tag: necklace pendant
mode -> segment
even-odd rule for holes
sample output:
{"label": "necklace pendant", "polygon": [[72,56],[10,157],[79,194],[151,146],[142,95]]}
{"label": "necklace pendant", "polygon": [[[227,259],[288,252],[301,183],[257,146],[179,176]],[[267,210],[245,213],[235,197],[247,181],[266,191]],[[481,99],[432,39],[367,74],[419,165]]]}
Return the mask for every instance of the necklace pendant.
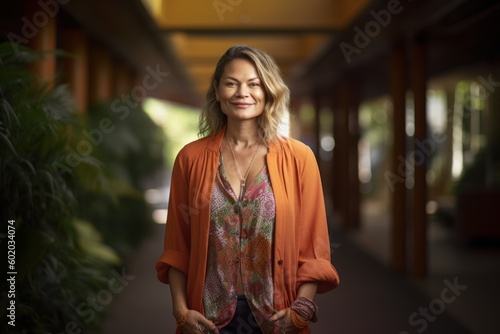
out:
{"label": "necklace pendant", "polygon": [[240,203],[243,198],[245,190],[245,180],[243,179],[241,180],[240,191],[239,197],[239,201]]}

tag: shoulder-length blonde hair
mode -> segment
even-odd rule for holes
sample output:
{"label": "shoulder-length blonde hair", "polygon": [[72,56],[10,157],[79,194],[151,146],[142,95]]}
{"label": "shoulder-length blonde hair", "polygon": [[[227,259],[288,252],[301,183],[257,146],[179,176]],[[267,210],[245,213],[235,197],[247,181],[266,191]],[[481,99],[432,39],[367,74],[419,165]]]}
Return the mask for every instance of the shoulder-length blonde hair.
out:
{"label": "shoulder-length blonde hair", "polygon": [[282,74],[274,59],[266,53],[253,47],[242,45],[237,45],[228,49],[219,60],[214,71],[206,97],[206,101],[201,113],[199,123],[199,136],[206,136],[213,135],[226,125],[227,121],[227,117],[222,111],[220,104],[216,99],[216,90],[227,64],[236,59],[245,59],[254,64],[264,89],[266,100],[263,113],[258,117],[259,135],[267,142],[277,139],[279,132],[280,125],[282,124],[284,117],[289,111],[290,93],[289,89],[284,82]]}

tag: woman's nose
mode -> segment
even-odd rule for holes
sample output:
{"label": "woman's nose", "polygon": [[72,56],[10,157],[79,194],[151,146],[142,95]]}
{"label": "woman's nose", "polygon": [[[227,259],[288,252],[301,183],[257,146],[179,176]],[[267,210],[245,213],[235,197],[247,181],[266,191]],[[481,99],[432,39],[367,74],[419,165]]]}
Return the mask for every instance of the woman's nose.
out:
{"label": "woman's nose", "polygon": [[248,96],[248,87],[245,85],[240,85],[238,88],[237,92],[237,96],[244,97]]}

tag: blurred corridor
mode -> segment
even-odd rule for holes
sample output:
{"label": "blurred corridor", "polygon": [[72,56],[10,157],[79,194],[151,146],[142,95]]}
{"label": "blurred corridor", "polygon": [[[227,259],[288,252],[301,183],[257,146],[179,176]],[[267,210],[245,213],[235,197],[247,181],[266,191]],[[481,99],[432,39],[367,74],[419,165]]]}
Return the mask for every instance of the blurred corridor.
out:
{"label": "blurred corridor", "polygon": [[174,333],[169,288],[157,282],[153,265],[161,254],[171,166],[180,147],[197,138],[198,117],[217,59],[233,44],[249,44],[273,55],[293,96],[289,118],[282,131],[312,147],[321,172],[332,237],[332,259],[340,274],[341,286],[329,294],[318,296],[320,322],[313,326],[313,333],[499,333],[500,223],[497,212],[500,202],[500,5],[499,0],[313,0],[309,1],[265,0],[26,0],[0,2],[0,241],[7,256],[1,257],[11,281],[1,283],[1,315],[17,325],[2,324],[1,333]]}
{"label": "blurred corridor", "polygon": [[[500,327],[496,319],[500,309],[497,299],[500,294],[500,289],[496,283],[500,278],[500,268],[490,266],[500,261],[500,249],[479,251],[460,262],[455,258],[463,254],[438,241],[433,245],[440,248],[438,258],[434,259],[439,271],[424,280],[415,280],[392,272],[380,262],[373,258],[344,232],[333,228],[332,235],[333,262],[341,275],[341,285],[333,292],[317,296],[316,301],[319,307],[319,322],[312,326],[313,333],[321,334],[340,333],[344,334],[387,333],[403,334],[408,333],[452,333],[456,334],[477,333],[491,334],[497,333]],[[122,333],[127,334],[144,333],[153,334],[174,333],[175,326],[168,287],[158,282],[153,268],[158,251],[162,249],[164,225],[157,225],[154,236],[143,244],[139,252],[127,263],[127,272],[135,276],[129,287],[112,302],[109,316],[103,328],[102,334]],[[443,290],[455,285],[459,286],[456,291],[443,294]]]}

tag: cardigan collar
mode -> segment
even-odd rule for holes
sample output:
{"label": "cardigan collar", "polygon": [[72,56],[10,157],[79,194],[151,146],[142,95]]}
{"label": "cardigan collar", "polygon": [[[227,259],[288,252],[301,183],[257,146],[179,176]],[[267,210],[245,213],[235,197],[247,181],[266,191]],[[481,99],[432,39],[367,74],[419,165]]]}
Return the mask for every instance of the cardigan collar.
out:
{"label": "cardigan collar", "polygon": [[224,137],[227,126],[225,124],[225,126],[218,131],[218,132],[211,136],[208,145],[208,149],[212,150],[213,151],[219,151],[220,147],[221,147],[222,141]]}

